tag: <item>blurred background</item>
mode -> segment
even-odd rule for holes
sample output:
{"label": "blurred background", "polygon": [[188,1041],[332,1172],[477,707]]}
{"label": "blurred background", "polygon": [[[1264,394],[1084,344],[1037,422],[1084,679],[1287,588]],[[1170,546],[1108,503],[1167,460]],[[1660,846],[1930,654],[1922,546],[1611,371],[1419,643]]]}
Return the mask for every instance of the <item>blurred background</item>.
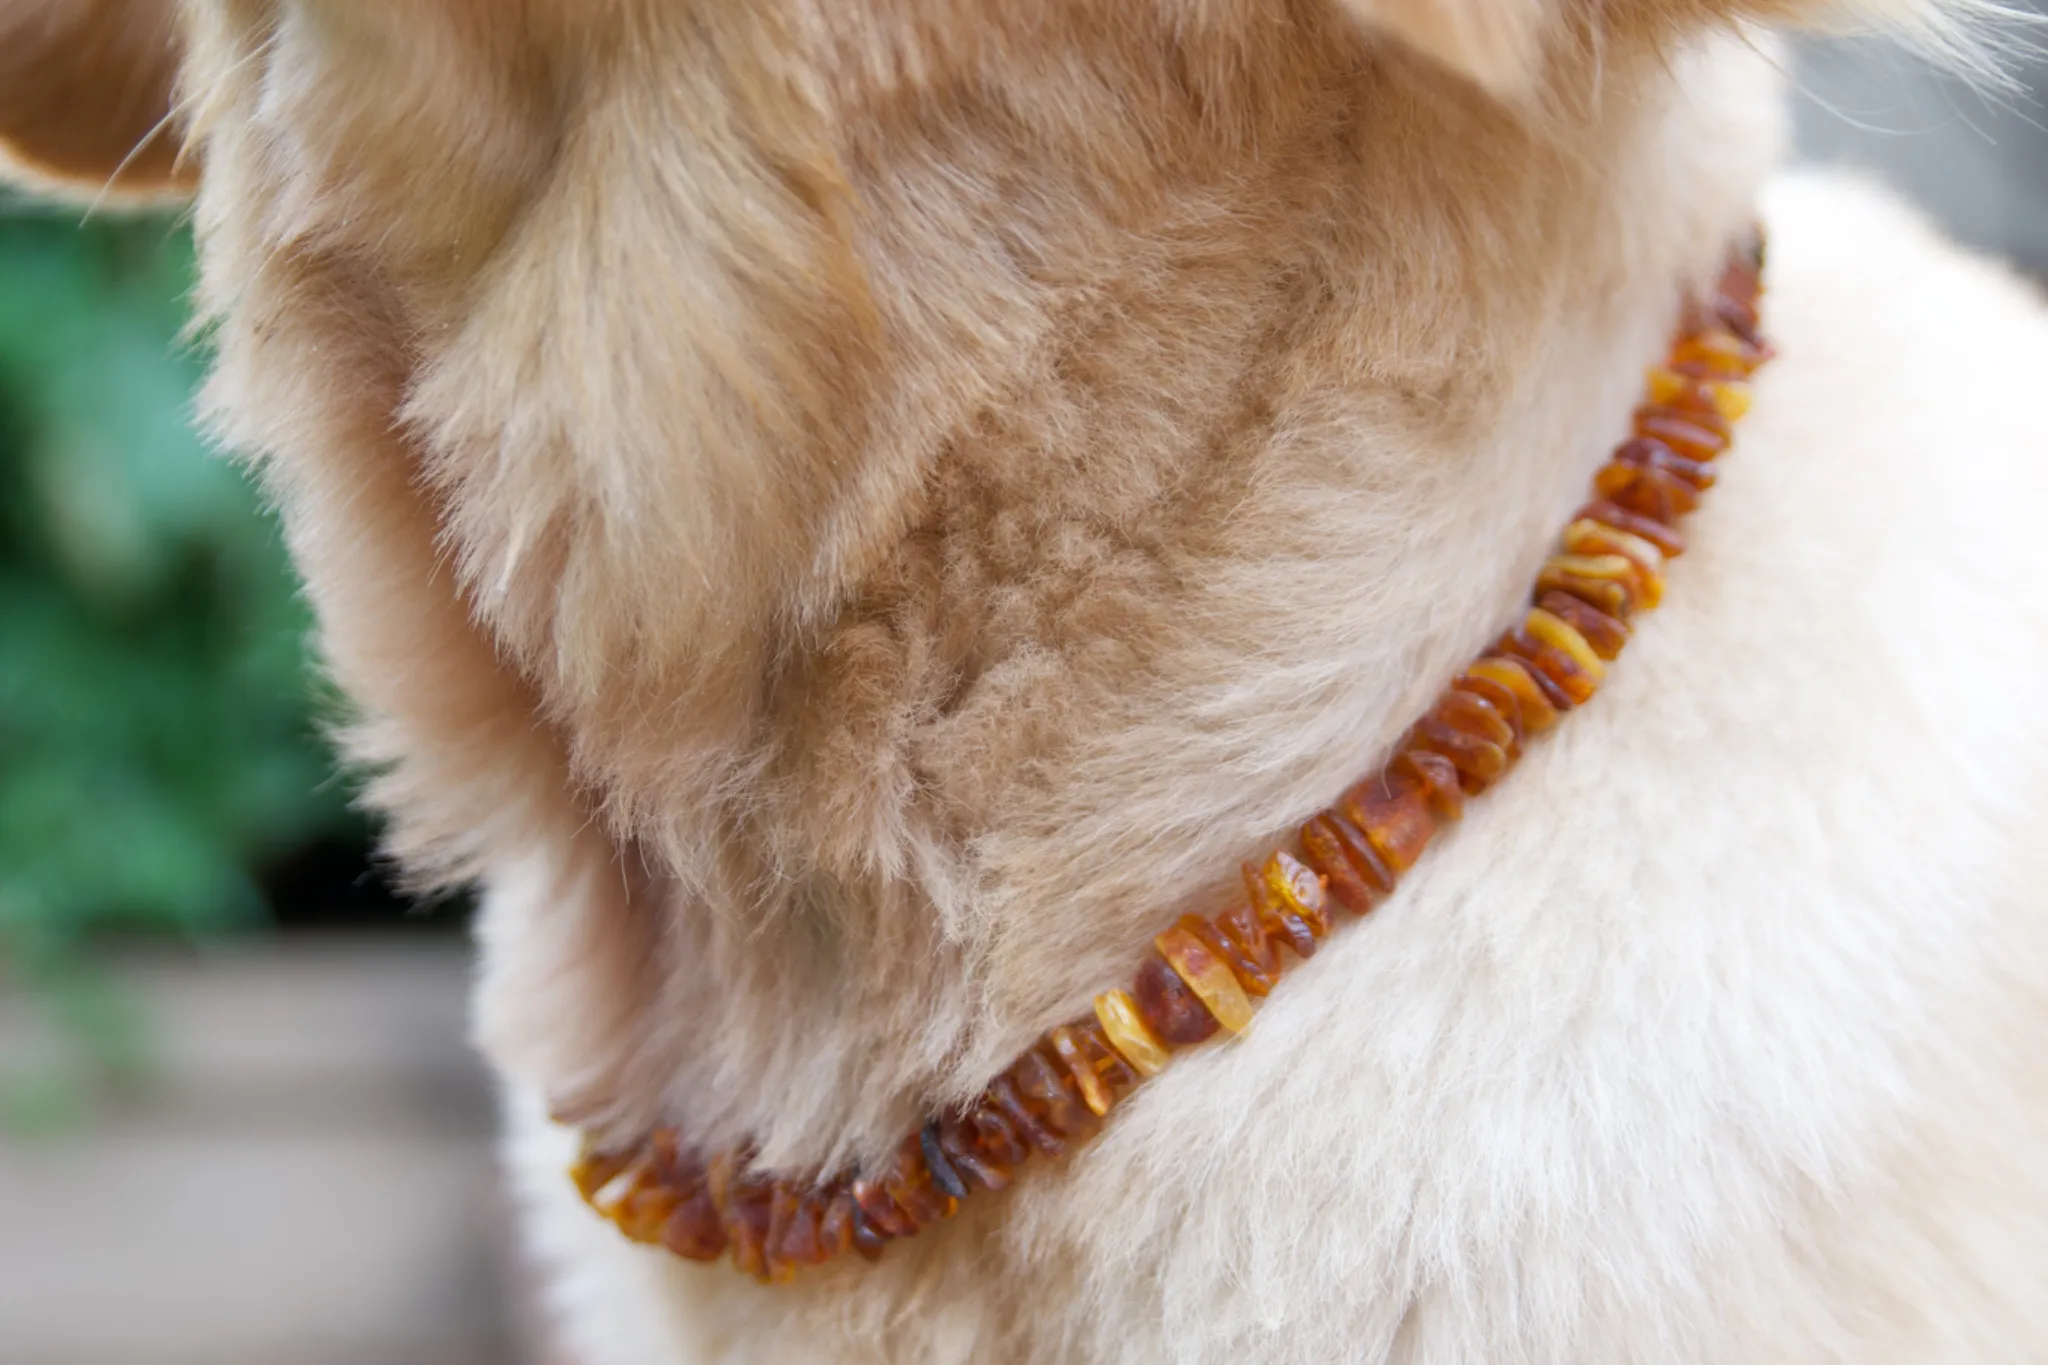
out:
{"label": "blurred background", "polygon": [[[273,524],[238,470],[209,456],[187,421],[205,357],[180,340],[193,265],[188,234],[174,218],[107,219],[0,198],[0,1360],[22,1365],[460,1365],[522,1361],[525,1294],[490,1162],[490,1088],[462,1042],[466,905],[410,906],[391,894],[371,858],[372,840],[317,735],[328,700],[304,657],[306,620]],[[2048,278],[2048,62],[2020,65],[2016,90],[1987,98],[1880,45],[1822,42],[1798,51],[1800,155],[1870,167],[1927,205],[1966,240]]]}

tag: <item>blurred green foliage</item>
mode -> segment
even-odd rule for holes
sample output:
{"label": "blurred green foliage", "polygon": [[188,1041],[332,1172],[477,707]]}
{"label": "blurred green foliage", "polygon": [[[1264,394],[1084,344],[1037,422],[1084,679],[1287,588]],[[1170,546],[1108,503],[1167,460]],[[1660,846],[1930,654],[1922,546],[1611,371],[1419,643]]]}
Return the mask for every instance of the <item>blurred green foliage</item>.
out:
{"label": "blurred green foliage", "polygon": [[194,268],[189,235],[169,219],[80,222],[78,212],[0,203],[0,949],[5,979],[51,1003],[85,1056],[116,1070],[136,1063],[142,1033],[90,966],[89,944],[112,929],[202,935],[263,922],[259,869],[352,821],[316,729],[314,684],[301,654],[306,620],[276,532],[240,470],[209,454],[188,420],[205,356],[180,340]]}

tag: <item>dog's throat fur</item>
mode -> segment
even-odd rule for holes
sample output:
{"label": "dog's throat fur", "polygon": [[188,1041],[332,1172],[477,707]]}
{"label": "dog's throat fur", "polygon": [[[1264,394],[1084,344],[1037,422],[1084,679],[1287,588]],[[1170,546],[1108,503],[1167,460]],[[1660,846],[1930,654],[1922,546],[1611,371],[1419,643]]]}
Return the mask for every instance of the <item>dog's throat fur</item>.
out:
{"label": "dog's throat fur", "polygon": [[1646,401],[1634,411],[1631,433],[1594,477],[1594,499],[1577,512],[1538,577],[1526,617],[1455,678],[1379,769],[1303,825],[1293,843],[1244,868],[1245,901],[1213,919],[1188,914],[1156,936],[1130,987],[1098,995],[1093,1015],[1047,1032],[967,1105],[926,1120],[879,1170],[777,1174],[753,1169],[747,1149],[701,1153],[674,1127],[661,1127],[623,1148],[586,1143],[570,1175],[586,1201],[630,1238],[700,1262],[723,1257],[760,1280],[779,1283],[851,1251],[875,1260],[890,1243],[953,1215],[965,1199],[1006,1189],[1033,1157],[1056,1161],[1093,1136],[1131,1091],[1170,1062],[1173,1052],[1246,1028],[1292,958],[1309,958],[1330,931],[1334,907],[1363,918],[1385,902],[1441,825],[1508,772],[1528,742],[1594,695],[1629,637],[1631,617],[1659,603],[1665,562],[1685,549],[1677,525],[1715,480],[1714,466],[1750,401],[1750,377],[1772,354],[1758,331],[1763,251],[1760,231],[1737,244],[1709,295],[1688,301],[1668,356],[1649,372]]}

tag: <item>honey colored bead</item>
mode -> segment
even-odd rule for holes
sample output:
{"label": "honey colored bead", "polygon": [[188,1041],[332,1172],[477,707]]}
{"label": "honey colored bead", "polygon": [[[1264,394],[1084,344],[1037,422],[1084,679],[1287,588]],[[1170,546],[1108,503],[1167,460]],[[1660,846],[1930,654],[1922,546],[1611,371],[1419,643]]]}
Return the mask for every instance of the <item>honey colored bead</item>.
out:
{"label": "honey colored bead", "polygon": [[815,1263],[818,1258],[816,1219],[816,1210],[807,1204],[802,1193],[785,1180],[772,1181],[769,1230],[763,1252],[766,1277],[770,1283],[786,1283],[793,1279],[798,1265]]}
{"label": "honey colored bead", "polygon": [[771,1225],[774,1194],[773,1182],[756,1176],[745,1176],[733,1181],[724,1211],[727,1234],[734,1265],[743,1272],[765,1281],[769,1274],[766,1248]]}
{"label": "honey colored bead", "polygon": [[1391,773],[1363,781],[1346,792],[1340,808],[1395,874],[1405,872],[1417,860],[1436,830],[1427,788]]}
{"label": "honey colored bead", "polygon": [[1584,639],[1600,660],[1610,661],[1617,657],[1626,643],[1630,633],[1627,625],[1577,597],[1560,592],[1547,592],[1539,599],[1538,607],[1565,622]]}
{"label": "honey colored bead", "polygon": [[1455,677],[1450,687],[1458,693],[1468,695],[1484,702],[1504,723],[1509,732],[1506,750],[1511,760],[1519,755],[1524,734],[1521,717],[1521,705],[1515,693],[1499,681],[1475,674],[1469,669]]}
{"label": "honey colored bead", "polygon": [[[936,1185],[932,1167],[927,1162],[925,1152],[934,1135],[931,1126],[910,1135],[901,1143],[883,1181],[883,1187],[888,1196],[912,1224],[913,1231],[952,1216],[957,1210],[959,1196]],[[949,1188],[963,1188],[947,1166]]]}
{"label": "honey colored bead", "polygon": [[[1462,817],[1463,792],[1455,766],[1445,757],[1427,750],[1410,747],[1398,752],[1381,781],[1411,780],[1420,784],[1427,797],[1427,808],[1447,820],[1456,820]],[[1405,866],[1395,866],[1395,872],[1405,871]]]}
{"label": "honey colored bead", "polygon": [[1357,915],[1367,914],[1394,885],[1394,874],[1358,832],[1336,813],[1324,812],[1303,825],[1299,836],[1309,865],[1328,880],[1328,887],[1336,899]]}
{"label": "honey colored bead", "polygon": [[1131,995],[1123,990],[1113,990],[1097,996],[1094,1002],[1096,1017],[1110,1046],[1142,1079],[1154,1075],[1165,1066],[1171,1054],[1143,1020]]}
{"label": "honey colored bead", "polygon": [[959,1200],[968,1197],[969,1192],[964,1178],[945,1148],[940,1120],[930,1120],[925,1123],[916,1135],[917,1149],[915,1153],[906,1152],[903,1160],[898,1163],[906,1185],[921,1185],[928,1181],[931,1188],[946,1199]]}
{"label": "honey colored bead", "polygon": [[716,1260],[728,1247],[728,1237],[722,1215],[714,1202],[708,1185],[700,1182],[678,1201],[663,1229],[661,1243],[671,1252],[687,1259],[708,1262]]}
{"label": "honey colored bead", "polygon": [[1015,1169],[1029,1157],[1027,1146],[1005,1117],[986,1101],[979,1101],[966,1112],[942,1119],[937,1127],[938,1143],[953,1170],[979,1187],[995,1193],[1005,1189],[1013,1182]]}
{"label": "honey colored bead", "polygon": [[823,1259],[828,1261],[843,1255],[852,1248],[858,1213],[852,1194],[844,1181],[839,1181],[822,1193],[823,1209],[820,1217],[819,1238]]}
{"label": "honey colored bead", "polygon": [[1593,556],[1559,555],[1547,560],[1538,577],[1536,593],[1563,592],[1582,599],[1617,619],[1624,619],[1632,612],[1642,591],[1640,567],[1628,556],[1616,553]]}
{"label": "honey colored bead", "polygon": [[1523,662],[1538,685],[1558,710],[1569,710],[1589,699],[1597,690],[1599,682],[1584,670],[1565,652],[1530,635],[1525,627],[1511,632],[1498,643],[1497,648]]}
{"label": "honey colored bead", "polygon": [[1519,709],[1518,722],[1525,734],[1537,734],[1548,730],[1557,722],[1559,712],[1525,663],[1510,657],[1495,655],[1479,659],[1465,670],[1468,676],[1489,681],[1511,692]]}
{"label": "honey colored bead", "polygon": [[1602,496],[1645,517],[1670,524],[1697,507],[1698,491],[1681,479],[1662,469],[1612,460],[1595,474],[1595,487]]}
{"label": "honey colored bead", "polygon": [[629,1148],[602,1153],[586,1138],[570,1170],[572,1182],[586,1203],[594,1203],[600,1191],[633,1165],[639,1149]]}
{"label": "honey colored bead", "polygon": [[1241,876],[1254,917],[1269,939],[1292,949],[1299,958],[1306,959],[1314,956],[1319,940],[1315,931],[1287,900],[1276,894],[1252,863],[1241,864]]}
{"label": "honey colored bead", "polygon": [[1231,919],[1230,911],[1213,923],[1191,914],[1182,916],[1177,924],[1223,962],[1248,996],[1263,997],[1277,981],[1280,969],[1277,948],[1257,925],[1255,914],[1247,905],[1234,923],[1234,928],[1251,930],[1250,944],[1240,943],[1223,921]]}
{"label": "honey colored bead", "polygon": [[675,1192],[660,1183],[651,1170],[643,1167],[636,1170],[632,1183],[605,1212],[610,1219],[630,1241],[645,1244],[660,1243],[671,1216],[681,1201]]}
{"label": "honey colored bead", "polygon": [[1324,884],[1318,875],[1286,851],[1280,850],[1271,855],[1260,869],[1259,877],[1276,902],[1287,907],[1295,917],[1304,922],[1318,940],[1329,931],[1328,898]]}
{"label": "honey colored bead", "polygon": [[919,1225],[896,1202],[888,1192],[885,1178],[855,1178],[849,1191],[867,1223],[884,1238],[908,1237],[916,1233]]}
{"label": "honey colored bead", "polygon": [[[1056,1056],[1069,1073],[1085,1105],[1098,1117],[1106,1116],[1117,1102],[1116,1088],[1100,1069],[1095,1055],[1097,1049],[1089,1033],[1076,1026],[1060,1026],[1047,1035]],[[1100,1051],[1113,1058],[1106,1046],[1102,1044]],[[1118,1058],[1116,1066],[1126,1066]]]}
{"label": "honey colored bead", "polygon": [[1223,959],[1186,928],[1177,924],[1155,937],[1154,944],[1162,957],[1224,1030],[1233,1033],[1241,1032],[1252,1020],[1253,1010],[1244,988]]}
{"label": "honey colored bead", "polygon": [[1675,476],[1696,491],[1705,491],[1715,484],[1717,476],[1711,464],[1681,455],[1660,441],[1645,437],[1638,437],[1622,444],[1612,456],[1613,462],[1659,469]]}
{"label": "honey colored bead", "polygon": [[1095,1059],[1098,1074],[1115,1089],[1120,1092],[1137,1084],[1142,1077],[1111,1044],[1099,1018],[1091,1015],[1070,1026],[1087,1054]]}
{"label": "honey colored bead", "polygon": [[1596,500],[1581,508],[1576,515],[1577,520],[1586,520],[1637,536],[1654,545],[1669,559],[1683,554],[1685,547],[1683,536],[1669,524],[1647,517],[1607,500]]}
{"label": "honey colored bead", "polygon": [[1011,1080],[1020,1099],[1034,1118],[1062,1138],[1083,1139],[1093,1134],[1097,1126],[1093,1110],[1084,1101],[1074,1078],[1052,1053],[1049,1039],[1027,1050],[1010,1069]]}
{"label": "honey colored bead", "polygon": [[1531,609],[1525,617],[1524,628],[1533,638],[1564,653],[1597,684],[1605,678],[1604,663],[1585,637],[1560,617],[1539,607]]}
{"label": "honey colored bead", "polygon": [[999,1076],[985,1090],[982,1101],[1002,1117],[1011,1131],[1026,1144],[1048,1158],[1056,1159],[1066,1153],[1065,1137],[1045,1117],[1040,1107],[1026,1102],[1016,1083],[1014,1064],[1012,1070]]}
{"label": "honey colored bead", "polygon": [[1616,554],[1630,558],[1638,568],[1637,584],[1642,608],[1654,608],[1662,600],[1664,553],[1654,544],[1640,536],[1587,519],[1572,522],[1563,536],[1563,546],[1570,556],[1591,558]]}
{"label": "honey colored bead", "polygon": [[1745,377],[1754,372],[1762,360],[1762,352],[1722,328],[1696,332],[1682,339],[1672,350],[1673,365],[1700,365],[1709,372],[1734,377]]}
{"label": "honey colored bead", "polygon": [[1155,955],[1145,959],[1135,975],[1131,993],[1141,1017],[1155,1036],[1171,1046],[1187,1046],[1204,1041],[1216,1033],[1219,1023],[1179,974],[1162,958]]}
{"label": "honey colored bead", "polygon": [[1517,735],[1513,718],[1518,711],[1511,697],[1502,692],[1499,700],[1479,693],[1458,688],[1454,683],[1439,699],[1431,712],[1445,723],[1463,732],[1483,739],[1505,750],[1515,746]]}
{"label": "honey colored bead", "polygon": [[1652,405],[1687,412],[1710,413],[1728,424],[1738,420],[1748,411],[1752,399],[1749,384],[1736,379],[1688,373],[1676,369],[1656,368],[1649,372],[1648,392]]}
{"label": "honey colored bead", "polygon": [[1506,773],[1514,740],[1513,728],[1491,705],[1468,693],[1452,688],[1444,693],[1433,708],[1414,726],[1410,741],[1448,757],[1458,769],[1463,790],[1473,795]]}
{"label": "honey colored bead", "polygon": [[1730,445],[1730,436],[1723,430],[1717,430],[1717,414],[1685,413],[1653,407],[1639,410],[1633,426],[1638,437],[1659,441],[1679,454],[1701,462],[1713,460]]}

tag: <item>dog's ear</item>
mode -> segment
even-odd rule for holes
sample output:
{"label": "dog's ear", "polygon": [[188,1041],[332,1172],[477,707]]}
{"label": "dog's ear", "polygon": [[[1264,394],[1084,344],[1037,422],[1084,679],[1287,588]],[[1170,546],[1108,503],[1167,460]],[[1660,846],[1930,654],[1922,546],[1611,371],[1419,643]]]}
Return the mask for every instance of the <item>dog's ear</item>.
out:
{"label": "dog's ear", "polygon": [[195,168],[180,160],[177,136],[167,125],[178,58],[175,0],[0,0],[0,159],[29,182],[92,194],[110,191],[129,198],[190,190]]}
{"label": "dog's ear", "polygon": [[1407,45],[1497,97],[1511,100],[1529,91],[1539,73],[1545,30],[1553,14],[1548,0],[1339,0],[1340,6],[1368,29]]}

